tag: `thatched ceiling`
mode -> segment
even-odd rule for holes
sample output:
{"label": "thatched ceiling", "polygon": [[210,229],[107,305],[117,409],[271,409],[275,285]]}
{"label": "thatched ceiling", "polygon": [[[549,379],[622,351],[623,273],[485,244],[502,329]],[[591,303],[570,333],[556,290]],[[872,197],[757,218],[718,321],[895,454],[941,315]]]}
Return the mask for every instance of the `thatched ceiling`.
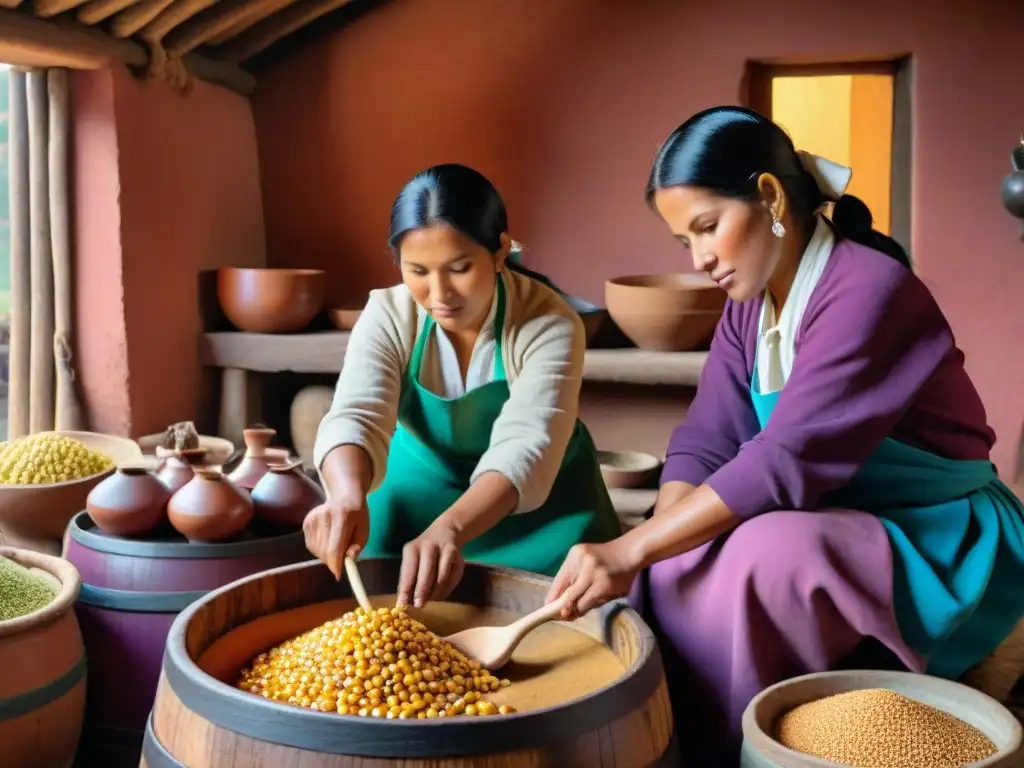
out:
{"label": "thatched ceiling", "polygon": [[48,64],[82,68],[98,67],[116,59],[185,88],[192,76],[215,82],[243,93],[251,93],[255,84],[254,71],[327,28],[334,28],[381,4],[382,0],[0,0],[0,60],[31,66]]}

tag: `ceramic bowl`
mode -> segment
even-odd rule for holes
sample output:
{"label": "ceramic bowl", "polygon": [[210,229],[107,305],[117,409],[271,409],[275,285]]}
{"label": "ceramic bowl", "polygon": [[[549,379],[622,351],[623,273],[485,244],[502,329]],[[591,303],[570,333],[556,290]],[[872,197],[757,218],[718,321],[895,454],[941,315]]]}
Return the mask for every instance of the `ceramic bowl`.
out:
{"label": "ceramic bowl", "polygon": [[634,488],[644,484],[655,474],[662,464],[662,460],[651,454],[634,451],[604,451],[598,450],[597,454],[602,475],[608,488]]}
{"label": "ceramic bowl", "polygon": [[218,300],[225,315],[239,330],[260,333],[283,333],[297,331],[306,327],[323,308],[327,272],[321,270],[305,269],[241,268],[223,268],[218,270],[217,281]]}
{"label": "ceramic bowl", "polygon": [[607,281],[605,291],[607,309],[611,317],[627,337],[639,348],[666,351],[691,351],[704,347],[710,340],[726,302],[727,294],[705,275],[690,273],[623,276]]}
{"label": "ceramic bowl", "polygon": [[357,307],[338,307],[329,309],[328,314],[335,328],[342,331],[348,331],[352,329],[363,311],[363,306]]}
{"label": "ceramic bowl", "polygon": [[742,768],[840,768],[839,764],[789,749],[774,739],[775,723],[782,714],[799,705],[831,695],[871,688],[885,688],[942,710],[981,730],[997,746],[998,752],[990,757],[970,764],[971,768],[1008,768],[1020,765],[1024,733],[1020,722],[1004,707],[987,695],[960,683],[927,675],[907,672],[863,670],[850,670],[811,674],[783,681],[762,691],[747,706],[742,719],[743,743],[741,761]]}
{"label": "ceramic bowl", "polygon": [[[60,554],[61,540],[71,518],[85,508],[90,490],[115,471],[112,467],[106,471],[80,479],[48,484],[0,485],[0,537],[7,546],[21,547],[49,554]],[[89,448],[106,454],[117,465],[142,459],[142,453],[138,443],[127,438],[91,432],[77,431],[49,431],[35,434],[58,434],[79,440]],[[7,445],[3,441],[0,450]]]}

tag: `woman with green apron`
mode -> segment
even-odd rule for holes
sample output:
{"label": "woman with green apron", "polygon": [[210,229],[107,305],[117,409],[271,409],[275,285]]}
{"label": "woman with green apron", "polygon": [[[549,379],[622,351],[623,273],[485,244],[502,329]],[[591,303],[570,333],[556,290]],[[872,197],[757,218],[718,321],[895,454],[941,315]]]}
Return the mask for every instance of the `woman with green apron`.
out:
{"label": "woman with green apron", "polygon": [[[748,108],[719,107],[697,114],[674,131],[662,146],[650,176],[646,197],[699,269],[707,273],[729,295],[693,403],[671,438],[654,516],[615,541],[575,548],[554,581],[549,600],[566,594],[568,617],[627,593],[660,637],[687,765],[735,766],[743,710],[758,691],[783,679],[854,663],[882,663],[956,679],[999,647],[1024,614],[1024,505],[998,477],[988,455],[995,439],[952,332],[937,303],[897,242],[873,230],[868,207],[845,192],[852,170],[796,149],[785,131]],[[834,201],[830,220],[821,210]]]}
{"label": "woman with green apron", "polygon": [[573,544],[611,540],[620,528],[599,470],[594,443],[577,416],[585,342],[580,317],[550,288],[516,271],[507,259],[512,248],[505,208],[495,188],[480,174],[461,165],[442,165],[423,171],[406,184],[392,208],[390,244],[402,270],[403,284],[373,292],[351,335],[332,405],[318,431],[314,456],[330,499],[307,516],[304,527],[308,549],[339,575],[343,556],[402,557],[398,601],[417,605],[446,596],[461,578],[463,559],[554,575]]}

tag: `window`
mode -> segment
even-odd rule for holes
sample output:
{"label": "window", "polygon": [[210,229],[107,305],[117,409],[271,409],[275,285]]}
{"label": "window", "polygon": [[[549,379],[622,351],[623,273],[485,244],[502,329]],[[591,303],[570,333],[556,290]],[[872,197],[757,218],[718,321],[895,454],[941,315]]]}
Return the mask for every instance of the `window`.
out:
{"label": "window", "polygon": [[750,106],[775,120],[787,130],[797,148],[823,156],[854,169],[849,192],[863,200],[873,212],[875,229],[891,236],[909,249],[909,212],[910,154],[908,62],[883,62],[799,66],[753,64],[748,75]]}

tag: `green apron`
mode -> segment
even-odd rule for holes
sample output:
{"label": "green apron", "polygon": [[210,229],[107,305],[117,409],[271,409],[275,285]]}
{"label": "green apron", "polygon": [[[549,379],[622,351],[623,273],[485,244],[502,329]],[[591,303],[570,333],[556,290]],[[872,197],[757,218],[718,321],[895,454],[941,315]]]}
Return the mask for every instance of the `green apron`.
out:
{"label": "green apron", "polygon": [[[423,354],[436,323],[428,316],[416,341],[402,385],[397,427],[391,442],[384,481],[369,497],[370,535],[361,557],[400,557],[404,545],[421,534],[468,490],[472,473],[489,445],[493,426],[510,394],[502,357],[501,335],[506,304],[503,281],[498,277],[495,322],[496,343],[494,380],[453,399],[441,398],[418,383]],[[516,568],[554,576],[572,546],[581,542],[605,542],[620,535],[620,526],[600,471],[595,446],[585,426],[578,420],[550,495],[540,509],[509,516],[461,549],[466,560]]]}

